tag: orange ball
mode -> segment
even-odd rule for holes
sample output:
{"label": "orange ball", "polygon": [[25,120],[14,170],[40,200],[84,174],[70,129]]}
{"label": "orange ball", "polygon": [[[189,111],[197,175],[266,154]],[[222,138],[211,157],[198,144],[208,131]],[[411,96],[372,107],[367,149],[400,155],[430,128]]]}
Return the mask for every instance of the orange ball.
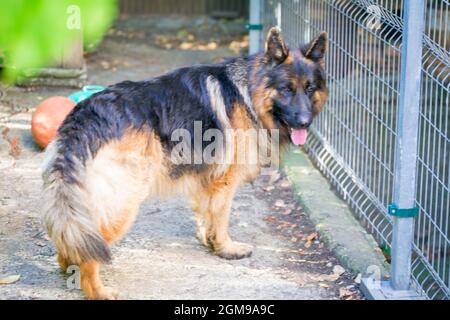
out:
{"label": "orange ball", "polygon": [[32,116],[32,121],[31,125],[32,135],[37,144],[41,147],[44,148],[56,137],[58,129],[66,117],[76,105],[76,103],[66,97],[60,96],[56,96],[43,100],[38,106]]}

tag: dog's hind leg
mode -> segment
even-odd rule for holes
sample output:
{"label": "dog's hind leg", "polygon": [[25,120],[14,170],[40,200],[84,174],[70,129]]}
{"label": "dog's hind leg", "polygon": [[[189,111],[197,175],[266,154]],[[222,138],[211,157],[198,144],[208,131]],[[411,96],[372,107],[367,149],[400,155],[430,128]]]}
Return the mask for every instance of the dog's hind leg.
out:
{"label": "dog's hind leg", "polygon": [[100,226],[100,232],[106,242],[110,245],[119,240],[123,237],[132,225],[138,213],[140,207],[141,201],[133,201],[133,199],[129,199],[126,208],[121,209],[120,213],[117,214],[114,220],[110,221],[108,225],[104,224]]}
{"label": "dog's hind leg", "polygon": [[[122,237],[132,225],[138,213],[141,204],[148,194],[148,188],[147,184],[149,169],[148,163],[154,160],[142,151],[146,141],[135,139],[131,142],[127,139],[113,143],[101,149],[87,170],[86,182],[88,193],[90,194],[92,210],[98,222],[100,234],[107,245],[111,245]],[[118,296],[111,290],[103,286],[99,276],[99,264],[95,261],[88,261],[80,266],[83,290],[90,299],[113,299]]]}
{"label": "dog's hind leg", "polygon": [[98,300],[113,300],[118,298],[118,292],[111,288],[104,286],[100,278],[99,274],[100,264],[96,261],[89,261],[87,262],[83,262],[80,264],[81,282],[81,286],[84,292],[89,299]]}
{"label": "dog's hind leg", "polygon": [[246,244],[233,241],[230,237],[228,232],[231,207],[233,197],[238,184],[232,171],[225,175],[225,176],[210,183],[194,199],[194,204],[193,208],[196,212],[198,225],[198,236],[204,244],[211,247],[215,254],[226,259],[239,259],[249,257],[252,252],[252,247]]}
{"label": "dog's hind leg", "polygon": [[68,267],[69,267],[70,263],[63,255],[59,254],[58,253],[57,260],[59,265],[63,272],[66,272]]}
{"label": "dog's hind leg", "polygon": [[[108,224],[100,224],[100,234],[109,246],[120,239],[126,233],[133,223],[138,212],[141,201],[136,201],[137,199],[129,198],[125,207],[117,210],[117,213],[113,214],[110,211],[111,219]],[[119,292],[111,288],[103,286],[99,273],[101,264],[98,261],[93,260],[80,263],[81,281],[81,286],[87,297],[94,300],[109,300],[119,298]]]}

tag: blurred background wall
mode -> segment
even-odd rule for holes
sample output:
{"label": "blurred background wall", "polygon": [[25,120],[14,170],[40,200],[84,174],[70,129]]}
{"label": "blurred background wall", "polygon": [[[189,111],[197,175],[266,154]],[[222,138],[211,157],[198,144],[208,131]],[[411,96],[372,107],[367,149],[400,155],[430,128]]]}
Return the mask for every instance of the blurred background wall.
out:
{"label": "blurred background wall", "polygon": [[188,15],[208,15],[219,18],[230,18],[247,17],[249,8],[249,0],[186,0],[182,1],[176,0],[119,0],[120,14],[131,15],[159,14],[164,15],[171,14]]}

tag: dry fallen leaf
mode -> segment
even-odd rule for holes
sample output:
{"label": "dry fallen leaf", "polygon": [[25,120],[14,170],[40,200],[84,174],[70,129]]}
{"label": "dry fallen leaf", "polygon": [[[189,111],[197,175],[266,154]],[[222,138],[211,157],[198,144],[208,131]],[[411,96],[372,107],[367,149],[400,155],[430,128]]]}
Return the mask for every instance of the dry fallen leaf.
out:
{"label": "dry fallen leaf", "polygon": [[37,245],[41,247],[44,247],[46,245],[45,242],[41,241],[37,241],[36,244]]}
{"label": "dry fallen leaf", "polygon": [[7,139],[10,129],[7,127],[2,130],[2,135],[5,140],[7,140]]}
{"label": "dry fallen leaf", "polygon": [[21,151],[20,142],[18,138],[14,138],[8,141],[10,145],[10,150],[9,154],[15,158],[17,158],[21,153]]}
{"label": "dry fallen leaf", "polygon": [[312,233],[305,238],[306,242],[305,244],[305,248],[310,248],[312,244],[313,241],[318,237],[318,233],[317,232],[313,232],[315,233]]}
{"label": "dry fallen leaf", "polygon": [[184,42],[180,44],[179,48],[183,50],[187,50],[192,49],[194,45],[193,44],[193,43]]}
{"label": "dry fallen leaf", "polygon": [[280,173],[277,171],[276,170],[272,171],[269,175],[270,175],[270,179],[268,184],[270,185],[273,184],[278,181],[281,177]]}
{"label": "dry fallen leaf", "polygon": [[207,49],[212,50],[216,49],[218,46],[216,42],[210,42],[206,47]]}
{"label": "dry fallen leaf", "polygon": [[285,180],[286,181],[282,181],[280,185],[280,187],[284,188],[288,188],[290,187],[290,183],[289,182]]}
{"label": "dry fallen leaf", "polygon": [[21,153],[20,140],[17,138],[12,138],[9,136],[10,130],[9,128],[5,128],[2,132],[3,139],[5,140],[9,143],[10,149],[9,154],[15,158],[16,160],[18,157]]}
{"label": "dry fallen leaf", "polygon": [[339,290],[339,294],[340,298],[346,299],[347,298],[352,296],[353,294],[353,292],[346,288],[340,288]]}
{"label": "dry fallen leaf", "polygon": [[319,233],[315,232],[313,233],[312,233],[306,237],[306,240],[309,242],[311,242],[317,238],[318,234]]}
{"label": "dry fallen leaf", "polygon": [[110,68],[110,63],[106,61],[102,60],[100,63],[100,64],[102,67],[102,68],[106,70]]}
{"label": "dry fallen leaf", "polygon": [[333,268],[333,273],[339,276],[343,274],[344,272],[345,274],[345,270],[342,266],[338,265],[335,265]]}
{"label": "dry fallen leaf", "polygon": [[276,217],[272,215],[268,216],[267,216],[263,218],[263,220],[268,221],[275,221],[276,219]]}
{"label": "dry fallen leaf", "polygon": [[282,208],[284,208],[286,206],[283,200],[277,200],[275,203],[275,207]]}
{"label": "dry fallen leaf", "polygon": [[20,279],[20,275],[12,275],[4,278],[0,278],[0,284],[11,284],[16,282]]}
{"label": "dry fallen leaf", "polygon": [[315,281],[322,282],[334,282],[340,277],[334,274],[329,274],[331,275],[321,275],[317,277],[315,277]]}
{"label": "dry fallen leaf", "polygon": [[330,274],[332,275],[325,275],[324,278],[325,281],[334,282],[338,279],[339,279],[340,275],[334,274]]}

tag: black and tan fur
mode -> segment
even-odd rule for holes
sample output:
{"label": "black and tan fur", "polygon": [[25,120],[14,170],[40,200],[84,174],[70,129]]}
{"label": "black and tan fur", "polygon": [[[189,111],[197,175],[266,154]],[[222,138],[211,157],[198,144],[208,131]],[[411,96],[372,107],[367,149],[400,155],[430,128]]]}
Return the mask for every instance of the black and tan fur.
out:
{"label": "black and tan fur", "polygon": [[[289,129],[299,127],[309,127],[313,117],[320,112],[326,101],[328,93],[325,85],[324,56],[327,44],[327,34],[323,33],[301,49],[289,49],[284,42],[279,30],[274,27],[269,33],[265,53],[232,59],[216,65],[202,65],[179,69],[171,73],[145,81],[137,82],[128,81],[112,86],[82,102],[71,112],[59,130],[57,139],[47,147],[44,168],[44,223],[57,249],[60,266],[64,269],[73,264],[80,265],[82,288],[89,299],[112,299],[117,297],[114,290],[104,287],[99,277],[99,266],[110,261],[110,246],[124,235],[133,223],[143,201],[149,196],[164,198],[179,193],[186,195],[191,199],[198,223],[198,238],[218,256],[229,259],[237,259],[250,256],[252,250],[249,245],[233,241],[229,236],[228,227],[231,202],[238,187],[246,181],[254,179],[265,163],[250,164],[233,162],[226,164],[174,164],[170,157],[176,143],[171,140],[172,131],[182,128],[192,133],[194,121],[202,121],[203,129],[236,130],[236,135],[226,139],[222,152],[233,160],[237,155],[237,142],[246,138],[240,135],[247,129],[279,129],[281,148],[289,142]],[[262,141],[257,147],[266,148],[269,141]]]}

